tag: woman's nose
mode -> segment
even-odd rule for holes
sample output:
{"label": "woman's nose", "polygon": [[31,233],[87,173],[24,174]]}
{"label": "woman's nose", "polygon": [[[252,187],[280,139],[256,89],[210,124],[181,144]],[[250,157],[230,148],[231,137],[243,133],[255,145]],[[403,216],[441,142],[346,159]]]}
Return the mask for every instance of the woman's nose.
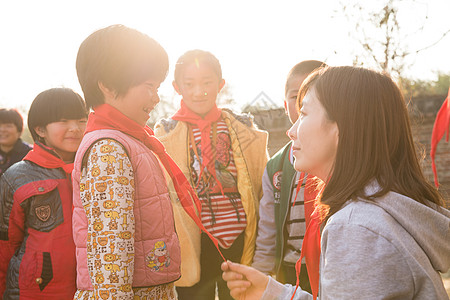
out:
{"label": "woman's nose", "polygon": [[295,139],[298,126],[299,121],[298,119],[286,133],[291,140],[294,140]]}

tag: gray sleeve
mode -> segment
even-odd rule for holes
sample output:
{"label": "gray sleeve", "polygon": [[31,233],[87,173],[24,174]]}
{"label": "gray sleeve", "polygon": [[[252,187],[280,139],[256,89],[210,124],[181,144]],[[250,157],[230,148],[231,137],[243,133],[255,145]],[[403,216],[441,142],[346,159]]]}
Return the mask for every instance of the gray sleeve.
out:
{"label": "gray sleeve", "polygon": [[[278,282],[272,278],[269,278],[268,284],[260,300],[290,300],[295,290],[295,286],[290,285],[288,284],[284,285]],[[312,300],[312,295],[304,291],[303,292],[299,286],[295,294],[294,300]]]}
{"label": "gray sleeve", "polygon": [[260,202],[259,211],[259,216],[258,229],[256,241],[256,247],[252,265],[256,269],[266,274],[274,274],[275,263],[276,247],[275,249],[276,235],[275,215],[274,208],[274,204],[273,189],[266,168],[265,168],[262,180],[263,195]]}
{"label": "gray sleeve", "polygon": [[321,299],[412,299],[414,295],[414,285],[411,271],[401,252],[387,239],[378,233],[360,225],[343,223],[339,224],[329,224],[325,227],[322,238],[322,258],[320,286],[319,294]]}

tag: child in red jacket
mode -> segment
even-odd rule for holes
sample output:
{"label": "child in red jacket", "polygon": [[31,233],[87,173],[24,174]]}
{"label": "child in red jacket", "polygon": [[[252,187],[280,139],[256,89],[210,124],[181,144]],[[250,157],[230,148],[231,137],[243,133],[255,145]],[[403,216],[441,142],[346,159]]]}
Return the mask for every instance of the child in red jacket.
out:
{"label": "child in red jacket", "polygon": [[76,289],[76,271],[75,248],[72,236],[72,192],[71,175],[74,157],[82,138],[87,119],[85,103],[81,96],[68,88],[54,88],[40,93],[33,102],[28,113],[28,126],[34,141],[34,148],[22,160],[8,169],[1,178],[0,183],[0,299],[72,299]]}

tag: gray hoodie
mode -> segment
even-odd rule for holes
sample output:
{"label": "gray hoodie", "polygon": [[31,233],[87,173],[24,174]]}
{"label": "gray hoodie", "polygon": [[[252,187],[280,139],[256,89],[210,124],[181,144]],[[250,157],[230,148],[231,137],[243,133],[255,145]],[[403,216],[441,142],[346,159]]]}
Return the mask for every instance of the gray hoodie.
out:
{"label": "gray hoodie", "polygon": [[[450,266],[450,211],[443,208],[433,209],[405,196],[392,192],[373,201],[361,200],[347,202],[344,207],[331,217],[324,228],[321,239],[321,254],[319,299],[448,299],[440,274],[446,272]],[[280,284],[271,278],[262,299],[290,299],[295,287]],[[298,290],[294,300],[312,299],[311,294]],[[377,187],[373,185],[366,188],[366,194],[373,194]]]}

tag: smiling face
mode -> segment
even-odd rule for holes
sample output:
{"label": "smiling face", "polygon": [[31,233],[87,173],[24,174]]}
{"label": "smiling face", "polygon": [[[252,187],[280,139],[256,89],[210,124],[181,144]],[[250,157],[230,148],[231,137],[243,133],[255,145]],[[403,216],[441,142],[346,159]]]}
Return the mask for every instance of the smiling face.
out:
{"label": "smiling face", "polygon": [[293,140],[293,154],[295,158],[294,168],[298,171],[305,171],[317,177],[326,182],[332,173],[337,151],[339,136],[339,130],[336,122],[329,120],[326,111],[318,99],[313,88],[309,90],[303,99],[299,118],[291,128],[288,133],[289,137]]}
{"label": "smiling face", "polygon": [[173,83],[175,90],[183,97],[183,101],[190,110],[199,116],[203,117],[209,113],[216,103],[217,96],[223,87],[225,83],[224,79],[219,79],[217,75],[211,67],[207,64],[201,62],[198,64],[192,63],[184,68],[183,73],[179,81]]}
{"label": "smiling face", "polygon": [[81,119],[71,120],[63,119],[59,121],[50,123],[43,127],[36,127],[35,130],[38,135],[43,139],[46,146],[53,148],[63,161],[68,162],[72,162],[83,136],[87,121],[86,117]]}
{"label": "smiling face", "polygon": [[122,113],[129,118],[135,121],[142,126],[145,126],[150,113],[159,102],[158,89],[161,82],[157,80],[150,79],[140,84],[129,88],[125,94],[116,96],[114,91],[112,91],[100,85],[100,87],[104,94],[105,102],[119,110]]}
{"label": "smiling face", "polygon": [[0,147],[8,148],[12,148],[17,141],[20,137],[21,134],[15,124],[11,123],[2,123],[4,124],[0,124]]}

